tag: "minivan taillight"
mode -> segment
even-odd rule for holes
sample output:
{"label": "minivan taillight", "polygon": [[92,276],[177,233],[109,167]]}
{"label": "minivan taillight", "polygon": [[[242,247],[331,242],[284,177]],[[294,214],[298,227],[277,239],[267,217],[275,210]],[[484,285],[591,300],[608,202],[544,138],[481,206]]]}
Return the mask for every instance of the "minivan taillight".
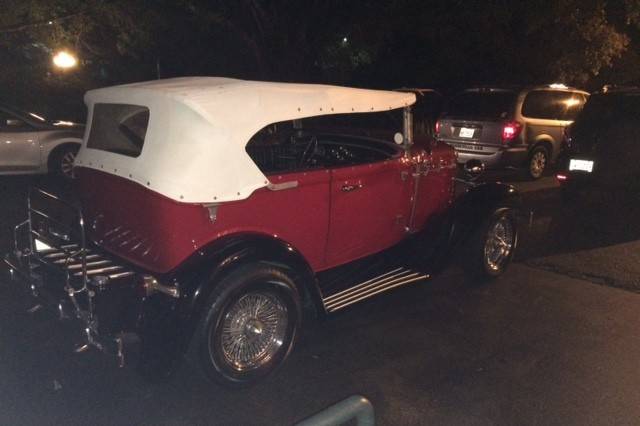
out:
{"label": "minivan taillight", "polygon": [[563,132],[562,149],[567,150],[572,148],[571,127],[573,125],[569,125],[564,128]]}
{"label": "minivan taillight", "polygon": [[522,129],[521,123],[513,121],[515,122],[507,122],[504,126],[502,132],[502,139],[503,145],[514,140],[518,137]]}
{"label": "minivan taillight", "polygon": [[435,123],[435,129],[434,127],[435,132],[435,136],[439,136],[441,124],[439,119]]}

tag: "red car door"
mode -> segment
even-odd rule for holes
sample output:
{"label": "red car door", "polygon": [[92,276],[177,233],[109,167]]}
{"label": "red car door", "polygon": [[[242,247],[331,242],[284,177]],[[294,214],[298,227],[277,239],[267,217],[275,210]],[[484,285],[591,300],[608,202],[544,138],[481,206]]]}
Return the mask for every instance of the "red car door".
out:
{"label": "red car door", "polygon": [[328,267],[336,266],[382,250],[398,242],[406,235],[410,212],[412,191],[411,164],[404,157],[379,162],[346,167],[336,168],[331,171],[331,203],[330,222],[326,257]]}
{"label": "red car door", "polygon": [[410,223],[411,233],[423,230],[433,216],[447,209],[452,200],[453,192],[454,178],[456,174],[456,167],[455,155],[452,149],[446,144],[434,144],[430,150],[416,145],[412,154],[414,159],[416,173],[413,174],[415,195],[414,199],[415,205],[412,211]]}

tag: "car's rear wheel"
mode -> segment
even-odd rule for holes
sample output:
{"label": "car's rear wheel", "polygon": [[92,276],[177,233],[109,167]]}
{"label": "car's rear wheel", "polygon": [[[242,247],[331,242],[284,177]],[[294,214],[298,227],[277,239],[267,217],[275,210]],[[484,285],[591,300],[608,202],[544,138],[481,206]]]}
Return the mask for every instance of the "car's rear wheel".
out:
{"label": "car's rear wheel", "polygon": [[200,323],[194,337],[199,353],[201,366],[207,375],[216,382],[227,385],[248,385],[265,376],[283,364],[292,349],[300,328],[301,314],[301,302],[295,283],[285,271],[267,264],[257,263],[241,267],[232,272],[219,282],[210,297],[207,310]]}
{"label": "car's rear wheel", "polygon": [[73,169],[75,158],[79,149],[79,145],[75,144],[69,144],[67,145],[63,145],[57,148],[50,154],[48,164],[49,171],[54,174],[69,179],[74,178]]}
{"label": "car's rear wheel", "polygon": [[472,237],[468,245],[468,253],[466,259],[466,267],[469,278],[475,281],[485,281],[499,276],[505,272],[513,257],[517,244],[518,236],[516,212],[508,207],[502,207],[494,210]]}
{"label": "car's rear wheel", "polygon": [[538,179],[542,176],[548,165],[549,158],[549,154],[546,148],[542,146],[536,146],[532,151],[529,158],[528,166],[528,170],[529,176],[533,179]]}

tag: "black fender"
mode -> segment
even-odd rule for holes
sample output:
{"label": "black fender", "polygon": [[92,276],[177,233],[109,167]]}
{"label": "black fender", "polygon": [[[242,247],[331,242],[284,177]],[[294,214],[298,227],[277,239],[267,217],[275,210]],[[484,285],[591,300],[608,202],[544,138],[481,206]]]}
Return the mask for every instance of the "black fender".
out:
{"label": "black fender", "polygon": [[315,275],[305,258],[290,244],[274,237],[258,234],[242,234],[225,237],[201,248],[172,272],[157,277],[159,282],[178,286],[181,296],[175,300],[163,294],[155,294],[146,298],[138,328],[143,342],[140,367],[145,375],[151,377],[167,375],[176,367],[181,356],[187,352],[191,340],[215,284],[231,271],[239,266],[254,262],[267,262],[286,269],[291,273],[303,298],[306,316],[314,316],[324,312],[321,295]]}
{"label": "black fender", "polygon": [[455,200],[451,210],[451,231],[449,237],[449,247],[454,248],[458,246],[469,238],[484,222],[491,213],[498,207],[507,207],[515,209],[519,215],[522,210],[522,198],[516,188],[511,185],[498,182],[490,182],[486,183],[470,185],[464,193]]}

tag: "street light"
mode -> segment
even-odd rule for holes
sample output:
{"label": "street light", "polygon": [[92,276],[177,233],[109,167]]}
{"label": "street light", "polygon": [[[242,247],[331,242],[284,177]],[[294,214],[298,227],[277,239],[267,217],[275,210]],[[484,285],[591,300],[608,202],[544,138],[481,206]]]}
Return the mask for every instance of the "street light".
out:
{"label": "street light", "polygon": [[78,61],[76,57],[66,51],[58,51],[53,57],[53,62],[55,66],[59,68],[66,69],[72,68],[76,66]]}

